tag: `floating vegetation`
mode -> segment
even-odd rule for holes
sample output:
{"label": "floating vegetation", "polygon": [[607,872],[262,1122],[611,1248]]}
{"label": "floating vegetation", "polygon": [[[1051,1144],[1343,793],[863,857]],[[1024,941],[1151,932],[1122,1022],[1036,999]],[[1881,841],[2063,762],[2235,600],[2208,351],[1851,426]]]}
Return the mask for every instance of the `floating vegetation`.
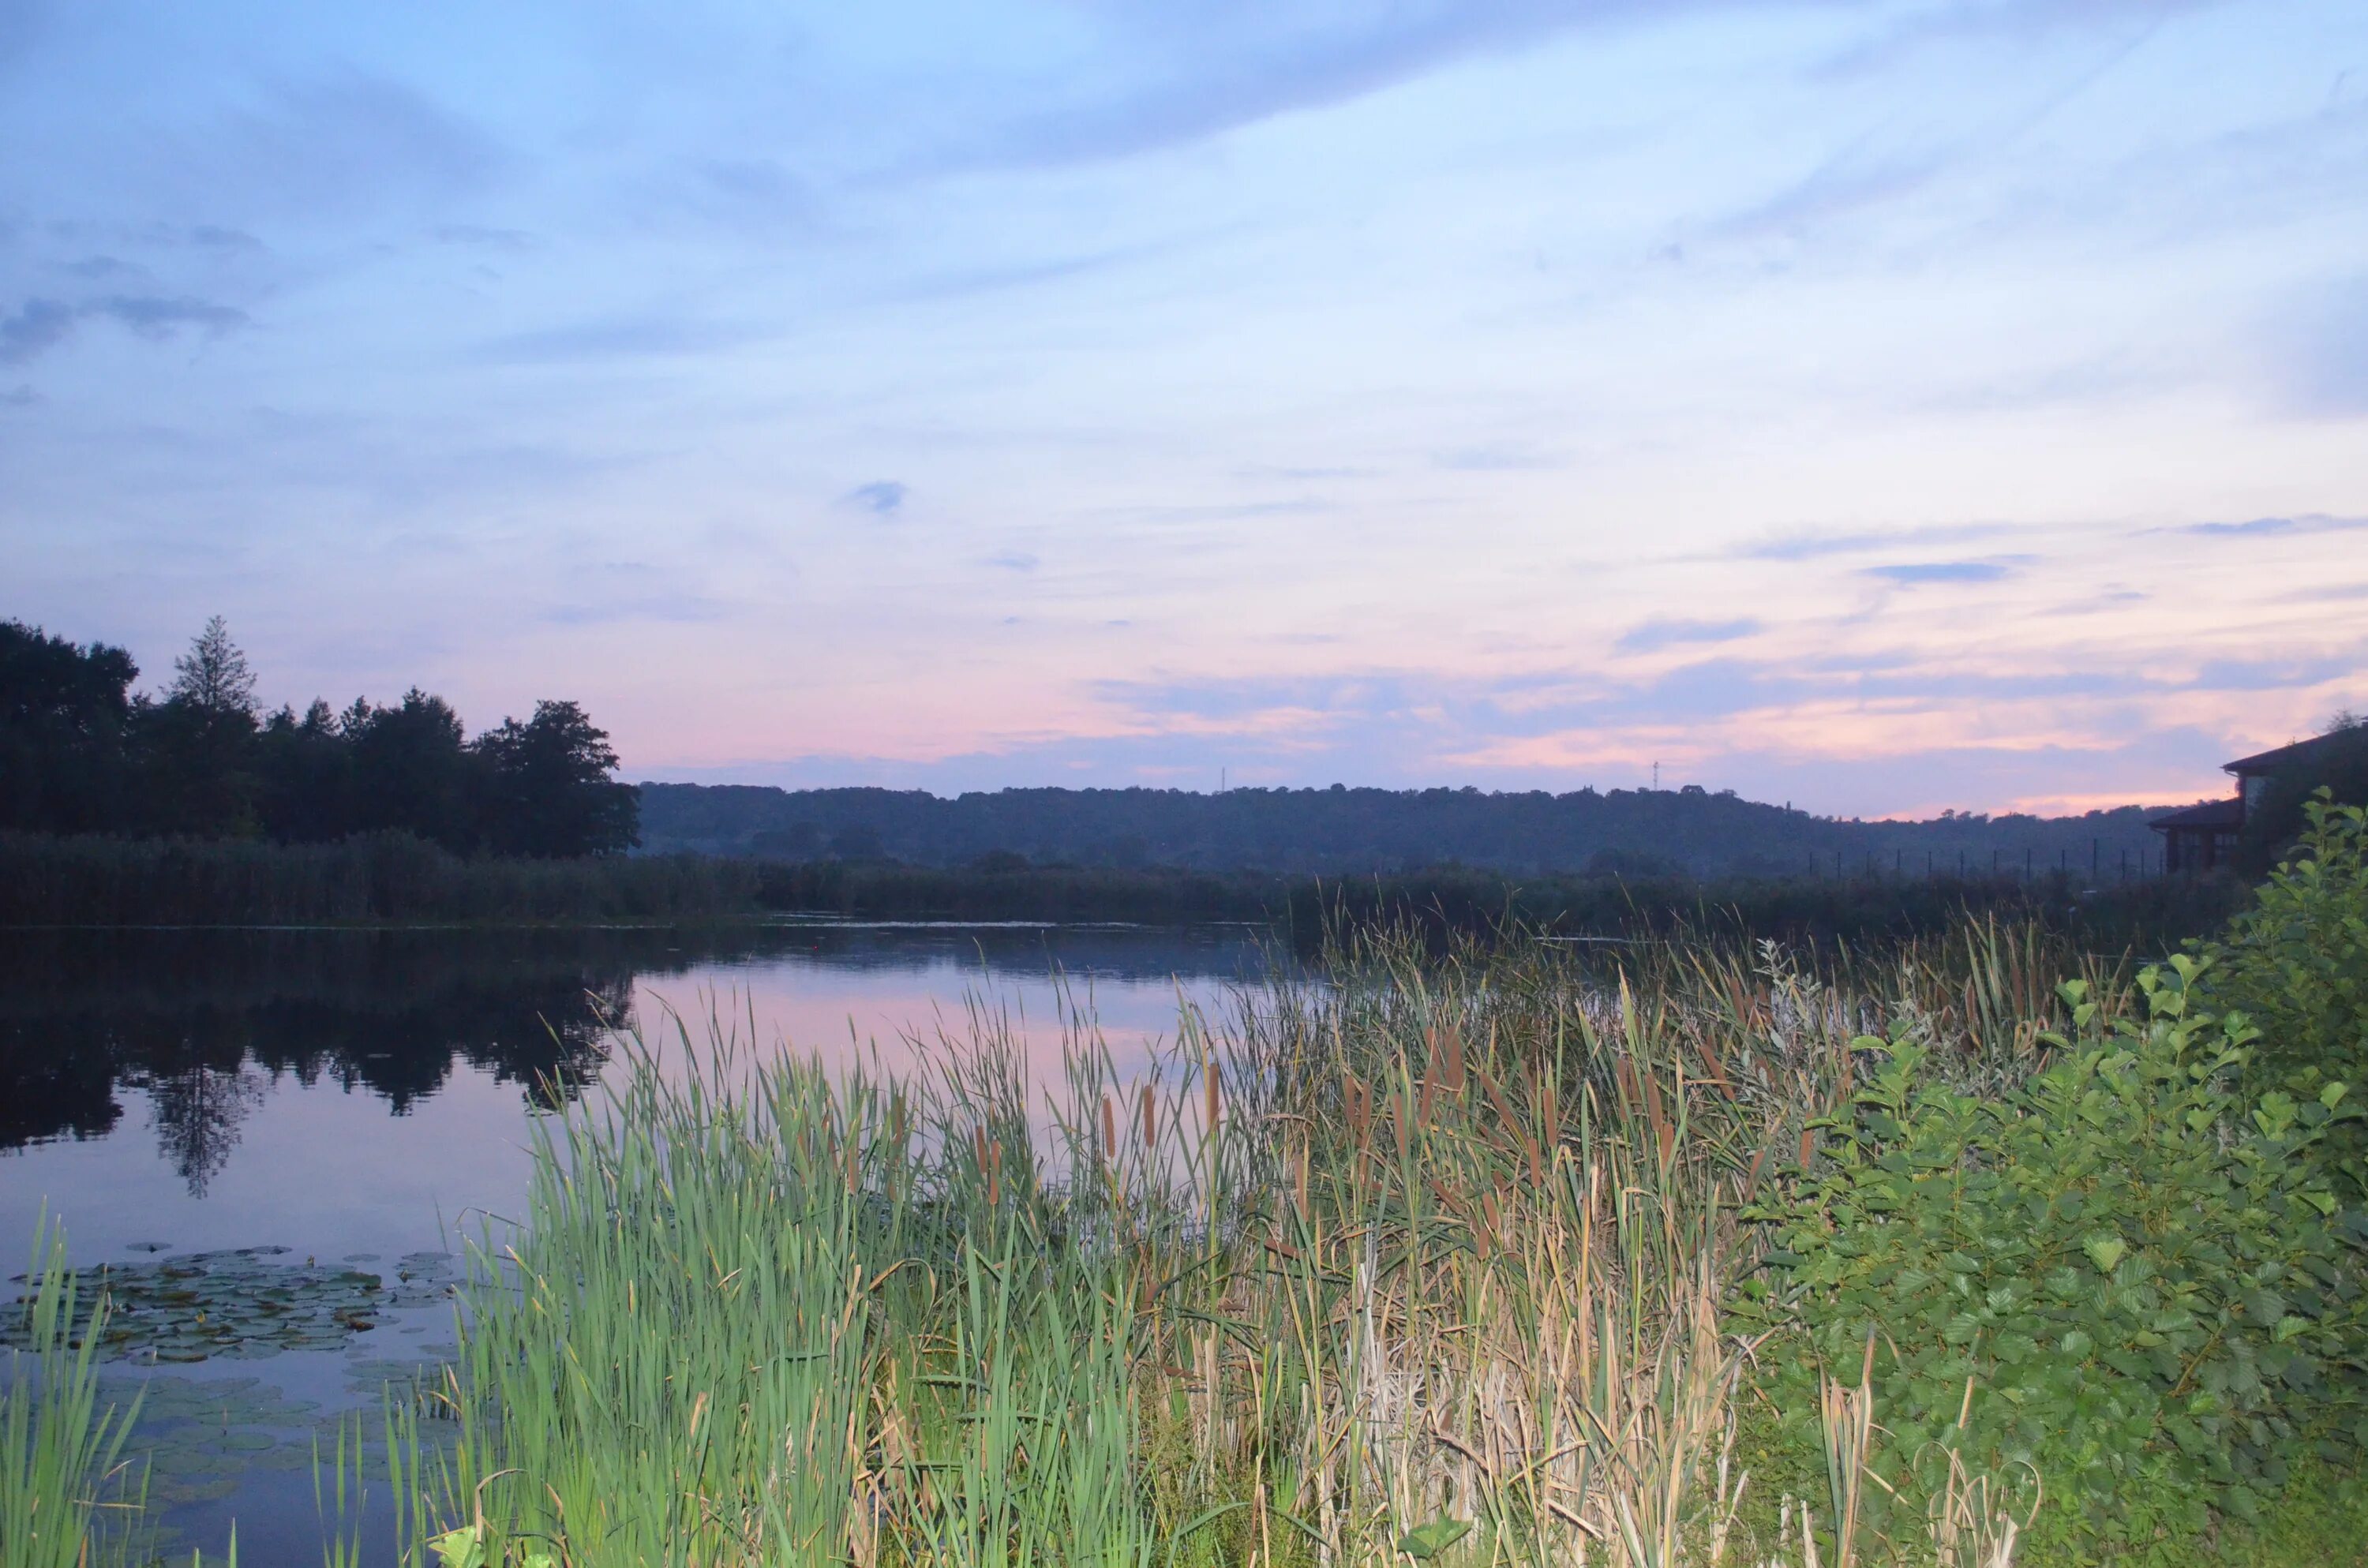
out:
{"label": "floating vegetation", "polygon": [[[76,1273],[84,1301],[96,1301],[103,1291],[110,1308],[98,1333],[97,1350],[108,1358],[154,1364],[187,1364],[222,1359],[261,1359],[289,1351],[335,1351],[378,1326],[385,1312],[433,1305],[450,1296],[450,1259],[442,1253],[416,1253],[400,1259],[392,1283],[380,1274],[341,1265],[286,1261],[290,1248],[262,1246],[179,1255],[152,1262],[100,1265]],[[21,1347],[28,1328],[24,1312],[0,1312],[0,1347]],[[76,1348],[91,1322],[87,1312],[74,1325]]]}

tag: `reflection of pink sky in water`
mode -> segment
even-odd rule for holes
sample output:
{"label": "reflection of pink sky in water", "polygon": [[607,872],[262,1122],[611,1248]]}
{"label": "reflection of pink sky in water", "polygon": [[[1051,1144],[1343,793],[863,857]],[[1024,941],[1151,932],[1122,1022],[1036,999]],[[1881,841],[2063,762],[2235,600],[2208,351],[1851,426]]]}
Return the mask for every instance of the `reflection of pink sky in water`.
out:
{"label": "reflection of pink sky in water", "polygon": [[910,1081],[932,1080],[981,1026],[1017,1046],[1030,1087],[1030,1124],[1049,1130],[1052,1100],[1064,1102],[1064,1046],[1106,1051],[1119,1090],[1132,1090],[1152,1062],[1173,1052],[1182,1007],[1194,1008],[1211,1031],[1223,1031],[1234,1008],[1229,982],[1204,975],[1151,979],[1086,973],[1056,977],[1048,962],[1032,971],[943,955],[907,965],[855,969],[816,959],[770,958],[755,963],[700,965],[685,974],[636,978],[633,1023],[665,1064],[680,1060],[683,1031],[695,1050],[703,1050],[712,1026],[741,1048],[754,1040],[757,1060],[773,1061],[786,1052],[838,1072],[858,1067]]}
{"label": "reflection of pink sky in water", "polygon": [[853,971],[790,959],[754,965],[707,965],[684,975],[635,980],[634,1016],[645,1040],[678,1041],[667,1010],[679,1014],[694,1045],[703,1039],[711,1009],[745,1044],[753,1017],[757,1045],[768,1055],[784,1050],[838,1067],[878,1061],[898,1074],[926,1068],[939,1052],[941,1034],[960,1040],[971,1032],[973,1003],[998,1017],[1024,1048],[1032,1074],[1041,1082],[1057,1081],[1072,1008],[1083,1015],[1122,1074],[1131,1076],[1147,1058],[1175,1040],[1181,1003],[1198,1006],[1213,1025],[1229,1007],[1225,984],[1206,979],[1149,982],[1099,977],[1057,983],[1049,973],[1032,977],[942,961],[899,971]]}
{"label": "reflection of pink sky in water", "polygon": [[[159,1148],[151,1096],[135,1086],[117,1087],[122,1119],[103,1137],[43,1142],[0,1156],[0,1241],[17,1272],[41,1211],[65,1222],[78,1261],[121,1258],[134,1243],[163,1242],[174,1252],[276,1244],[325,1258],[442,1248],[480,1229],[482,1215],[518,1216],[529,1170],[529,1099],[523,1086],[461,1062],[441,1085],[396,1116],[376,1093],[244,1068],[253,1096],[237,1119],[235,1145],[201,1196],[193,1196]],[[709,1001],[734,1016],[744,1045],[753,1013],[757,1040],[769,1058],[784,1047],[841,1068],[867,1059],[875,1043],[882,1069],[905,1074],[942,1062],[938,1026],[959,1039],[969,1031],[968,999],[1002,1012],[1037,1086],[1030,1121],[1047,1126],[1042,1087],[1060,1081],[1064,997],[1090,1012],[1122,1085],[1176,1035],[1179,994],[1220,1026],[1247,949],[1230,940],[1179,944],[1173,933],[1004,935],[986,963],[966,935],[880,932],[831,950],[694,964],[677,972],[636,976],[632,1002],[644,1035],[656,1044],[667,1003],[684,1014],[693,1042],[704,1043]],[[1055,959],[1068,965],[1065,990],[1053,979]],[[681,1055],[667,1026],[666,1059]]]}

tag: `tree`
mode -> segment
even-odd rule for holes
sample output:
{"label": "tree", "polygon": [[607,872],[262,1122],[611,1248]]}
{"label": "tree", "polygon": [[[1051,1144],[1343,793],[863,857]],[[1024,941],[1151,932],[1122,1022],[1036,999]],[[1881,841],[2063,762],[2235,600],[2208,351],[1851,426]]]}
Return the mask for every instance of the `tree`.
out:
{"label": "tree", "polygon": [[316,699],[301,720],[285,706],[267,719],[260,736],[258,770],[261,779],[261,815],[266,831],[275,839],[289,842],[333,842],[354,830],[354,744],[342,733],[337,719],[324,701]]}
{"label": "tree", "polygon": [[475,848],[482,839],[482,781],[478,762],[464,744],[461,720],[445,699],[413,687],[397,705],[370,709],[365,718],[359,702],[337,724],[351,745],[356,796],[351,825],[358,831],[407,831],[461,854]]}
{"label": "tree", "polygon": [[488,808],[485,820],[492,847],[501,852],[547,858],[610,854],[638,845],[638,790],[611,779],[619,760],[607,737],[575,701],[538,701],[532,718],[523,724],[511,718],[479,737],[473,749],[487,771]]}
{"label": "tree", "polygon": [[101,643],[81,646],[16,620],[0,621],[0,826],[51,832],[95,831],[113,826],[126,807],[127,772],[123,734],[133,710],[129,687],[139,673],[128,652]]}
{"label": "tree", "polygon": [[258,830],[256,739],[255,678],[241,650],[231,640],[222,617],[214,616],[175,664],[176,676],[160,703],[141,702],[133,710],[131,729],[142,780],[136,826],[148,831],[210,836],[250,836]]}
{"label": "tree", "polygon": [[202,631],[193,641],[189,653],[175,660],[176,678],[167,692],[167,699],[213,715],[244,714],[252,720],[256,711],[256,681],[244,654],[229,636],[222,616],[211,616]]}

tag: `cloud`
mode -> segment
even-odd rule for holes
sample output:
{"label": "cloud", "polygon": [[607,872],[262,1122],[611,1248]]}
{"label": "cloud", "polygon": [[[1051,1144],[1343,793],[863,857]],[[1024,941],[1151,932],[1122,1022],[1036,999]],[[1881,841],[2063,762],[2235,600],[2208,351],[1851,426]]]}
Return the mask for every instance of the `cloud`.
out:
{"label": "cloud", "polygon": [[2368,598],[2368,582],[2363,582],[2297,590],[2282,597],[2282,602],[2309,603],[2347,602]]}
{"label": "cloud", "polygon": [[656,358],[706,354],[744,345],[765,335],[760,330],[747,325],[696,321],[660,313],[615,317],[514,334],[487,341],[474,349],[472,357],[482,362],[518,364],[553,363],[615,358]]}
{"label": "cloud", "polygon": [[2313,288],[2273,312],[2265,335],[2265,360],[2272,400],[2286,411],[2312,417],[2349,417],[2368,414],[2368,273]]}
{"label": "cloud", "polygon": [[405,199],[446,198],[477,186],[501,165],[504,153],[484,132],[404,84],[350,68],[306,81],[275,84],[246,107],[228,112],[212,130],[184,139],[182,182],[203,181],[193,188],[220,190],[227,200],[245,200],[307,213]]}
{"label": "cloud", "polygon": [[481,247],[513,252],[521,252],[532,248],[536,242],[533,234],[521,230],[461,223],[440,225],[430,231],[430,238],[441,244]]}
{"label": "cloud", "polygon": [[909,489],[904,483],[894,481],[875,481],[857,486],[838,497],[840,505],[882,517],[893,516],[901,510],[909,494]]}
{"label": "cloud", "polygon": [[2302,535],[2368,528],[2368,517],[2349,517],[2317,514],[2295,517],[2264,517],[2238,522],[2209,522],[2184,526],[2173,531],[2203,537],[2245,538]]}
{"label": "cloud", "polygon": [[2011,574],[2011,566],[1993,560],[1955,562],[1902,563],[1864,568],[1861,574],[1902,585],[1952,583],[1986,583],[2000,581]]}
{"label": "cloud", "polygon": [[982,563],[990,567],[1021,573],[1034,572],[1041,563],[1039,557],[1032,553],[1017,550],[999,552],[985,558]]}
{"label": "cloud", "polygon": [[1442,469],[1468,472],[1511,472],[1546,470],[1562,466],[1562,460],[1523,446],[1498,443],[1457,449],[1437,455],[1434,460]]}
{"label": "cloud", "polygon": [[251,319],[245,312],[188,297],[118,296],[102,299],[85,307],[86,312],[114,319],[144,338],[162,339],[184,327],[198,328],[216,336],[251,324]]}
{"label": "cloud", "polygon": [[116,295],[75,305],[51,299],[30,299],[13,315],[0,319],[0,364],[24,364],[68,340],[80,319],[96,316],[113,320],[151,341],[167,339],[185,327],[217,335],[252,324],[251,319],[242,311],[188,297]]}
{"label": "cloud", "polygon": [[1071,164],[1133,154],[1195,142],[1286,113],[1347,102],[1472,56],[1511,50],[1563,31],[1663,16],[1675,7],[1638,0],[1500,0],[1477,6],[1465,0],[1414,0],[1383,9],[1356,6],[1144,6],[1100,11],[1111,25],[1103,68],[1074,73],[1074,80],[1122,84],[1117,90],[1028,115],[988,135],[973,135],[931,160],[941,167]]}
{"label": "cloud", "polygon": [[41,395],[28,384],[20,384],[15,388],[0,394],[0,407],[12,408],[28,408],[39,404],[44,401]]}
{"label": "cloud", "polygon": [[1831,77],[1859,76],[1896,63],[1903,57],[1931,44],[1975,40],[2027,45],[2060,30],[2129,23],[2140,40],[2178,11],[2207,8],[2218,0],[2082,0],[2078,5],[2062,0],[1961,0],[1914,11],[1880,36],[1854,46],[1827,63],[1820,74]]}
{"label": "cloud", "polygon": [[1841,533],[1804,532],[1741,545],[1733,552],[1736,559],[1793,562],[1923,544],[1959,543],[1997,536],[2011,531],[2007,526],[1995,524],[1959,524],[1877,531],[1873,530]]}
{"label": "cloud", "polygon": [[1673,645],[1725,642],[1753,636],[1763,629],[1760,621],[1749,618],[1722,621],[1656,619],[1643,622],[1624,633],[1614,645],[1618,652],[1634,653],[1656,652]]}
{"label": "cloud", "polygon": [[63,341],[73,332],[75,312],[61,301],[44,299],[27,300],[15,314],[0,319],[0,364],[24,364]]}
{"label": "cloud", "polygon": [[64,270],[76,278],[94,282],[112,278],[126,278],[145,276],[146,268],[110,256],[92,256],[65,265]]}
{"label": "cloud", "polygon": [[1853,143],[1770,199],[1711,224],[1710,232],[1717,237],[1736,238],[1793,233],[1826,221],[1919,191],[1957,160],[1954,153],[1937,151],[1902,153],[1887,146],[1873,151],[1871,140]]}
{"label": "cloud", "polygon": [[723,619],[727,608],[721,601],[700,594],[662,592],[553,607],[543,611],[540,618],[547,623],[568,626],[598,625],[636,620],[678,623],[712,622]]}

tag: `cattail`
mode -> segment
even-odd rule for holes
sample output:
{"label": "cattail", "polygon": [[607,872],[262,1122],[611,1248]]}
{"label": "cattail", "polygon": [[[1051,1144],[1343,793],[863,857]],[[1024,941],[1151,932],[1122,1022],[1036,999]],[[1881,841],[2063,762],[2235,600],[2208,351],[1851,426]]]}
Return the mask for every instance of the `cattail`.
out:
{"label": "cattail", "polygon": [[1203,1081],[1205,1124],[1206,1132],[1212,1136],[1217,1131],[1221,1112],[1221,1090],[1219,1072],[1212,1059],[1203,1059]]}
{"label": "cattail", "polygon": [[1155,1085],[1147,1081],[1143,1086],[1141,1096],[1141,1129],[1143,1144],[1146,1152],[1156,1142],[1156,1104]]}
{"label": "cattail", "polygon": [[1106,1092],[1101,1104],[1101,1119],[1103,1151],[1106,1161],[1114,1166],[1118,1158],[1114,1099]]}
{"label": "cattail", "polygon": [[1674,1146],[1674,1128],[1666,1115],[1656,1073],[1647,1071],[1643,1074],[1648,1115],[1656,1138],[1661,1159],[1666,1163],[1671,1158]]}

